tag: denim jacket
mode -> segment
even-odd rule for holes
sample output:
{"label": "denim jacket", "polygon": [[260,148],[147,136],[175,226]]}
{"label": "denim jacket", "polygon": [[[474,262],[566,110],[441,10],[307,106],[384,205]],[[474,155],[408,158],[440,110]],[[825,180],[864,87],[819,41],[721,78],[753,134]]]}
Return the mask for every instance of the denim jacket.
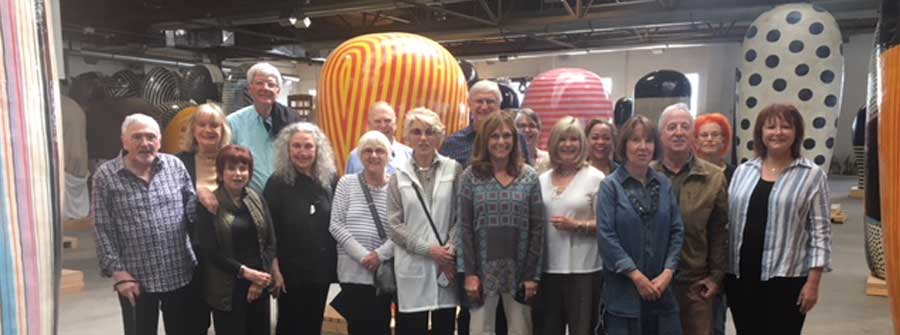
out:
{"label": "denim jacket", "polygon": [[630,176],[624,165],[619,167],[607,178],[602,182],[597,198],[598,238],[599,250],[604,266],[603,273],[605,282],[603,293],[608,312],[616,316],[629,317],[639,317],[644,303],[644,308],[654,314],[666,314],[679,311],[671,289],[667,289],[661,298],[653,302],[642,301],[639,292],[627,274],[633,270],[638,269],[650,280],[661,274],[664,269],[676,270],[683,243],[683,220],[669,180],[662,174],[651,169],[648,170],[648,185],[659,183],[659,201],[656,214],[644,222],[629,198],[626,188],[641,187],[639,182]]}

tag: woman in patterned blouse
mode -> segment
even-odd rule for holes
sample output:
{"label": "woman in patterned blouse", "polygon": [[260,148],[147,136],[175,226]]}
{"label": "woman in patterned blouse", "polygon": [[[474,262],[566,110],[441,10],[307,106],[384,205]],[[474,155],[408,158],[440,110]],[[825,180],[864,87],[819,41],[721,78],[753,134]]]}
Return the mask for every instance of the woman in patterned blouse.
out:
{"label": "woman in patterned blouse", "polygon": [[472,305],[470,327],[472,334],[493,334],[497,302],[502,298],[510,334],[532,334],[531,309],[527,304],[537,292],[540,275],[540,261],[543,243],[545,217],[539,181],[534,169],[523,164],[522,157],[518,154],[520,145],[512,117],[495,111],[482,122],[477,134],[471,165],[462,173],[458,196],[458,216],[461,229],[461,248],[462,265],[465,276],[465,291]]}

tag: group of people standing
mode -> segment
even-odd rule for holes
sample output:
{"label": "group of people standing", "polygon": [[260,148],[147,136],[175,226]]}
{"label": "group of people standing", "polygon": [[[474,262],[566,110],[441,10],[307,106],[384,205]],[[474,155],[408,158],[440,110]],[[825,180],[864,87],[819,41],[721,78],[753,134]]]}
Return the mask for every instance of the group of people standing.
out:
{"label": "group of people standing", "polygon": [[[202,104],[192,118],[186,140],[192,149],[174,156],[160,153],[159,125],[147,115],[131,114],[122,125],[123,155],[100,166],[93,178],[95,229],[101,271],[115,280],[126,334],[156,334],[160,310],[167,334],[206,334],[212,322],[217,334],[270,334],[270,297],[278,300],[276,334],[320,334],[330,283],[340,283],[341,291],[332,304],[346,317],[350,334],[391,334],[392,302],[396,303],[395,329],[398,334],[711,334],[723,329],[725,301],[730,308],[738,334],[800,334],[805,314],[816,304],[821,273],[829,270],[830,252],[829,190],[825,173],[798,153],[805,123],[793,106],[774,104],[761,111],[752,140],[758,157],[733,168],[723,160],[732,143],[729,121],[716,113],[695,119],[683,103],[668,107],[657,124],[639,115],[617,128],[607,120],[595,119],[586,124],[567,116],[552,126],[546,152],[537,148],[541,122],[533,110],[500,111],[501,94],[495,82],[481,81],[471,86],[468,102],[472,123],[454,134],[447,134],[439,115],[423,107],[405,112],[402,143],[395,139],[396,115],[389,103],[375,103],[368,114],[368,127],[350,156],[344,176],[339,178],[330,142],[322,131],[275,101],[282,83],[279,71],[263,62],[247,71],[254,104],[227,116],[214,104]],[[384,270],[393,270],[395,290],[386,293],[380,282]]]}

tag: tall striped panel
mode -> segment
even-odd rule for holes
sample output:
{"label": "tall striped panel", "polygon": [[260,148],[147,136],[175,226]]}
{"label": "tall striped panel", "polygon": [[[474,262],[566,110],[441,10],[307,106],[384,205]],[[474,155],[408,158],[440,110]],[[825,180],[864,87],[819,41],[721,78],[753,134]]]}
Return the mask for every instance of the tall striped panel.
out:
{"label": "tall striped panel", "polygon": [[[886,268],[888,274],[892,273],[896,274],[900,273],[900,209],[897,205],[900,201],[900,138],[896,135],[900,126],[900,44],[883,53],[881,60],[882,65],[880,122],[879,127],[879,149],[881,182],[882,222],[884,233]],[[900,334],[900,276],[888,275],[887,279],[895,334]]]}
{"label": "tall striped panel", "polygon": [[596,117],[606,118],[612,121],[613,115],[613,104],[604,88],[600,76],[588,70],[577,68],[560,68],[541,73],[534,78],[526,91],[522,107],[534,109],[542,121],[542,132],[539,147],[545,148],[552,126],[561,118],[567,116],[573,116],[585,122],[590,119]]}
{"label": "tall striped panel", "polygon": [[350,151],[354,148],[359,138],[367,129],[366,123],[368,110],[373,103],[384,100],[396,109],[398,122],[397,139],[402,140],[404,116],[407,110],[422,106],[429,108],[441,116],[449,134],[467,126],[469,117],[466,106],[467,92],[466,82],[455,58],[439,44],[422,36],[405,33],[379,33],[359,36],[346,41],[335,49],[326,61],[318,87],[318,124],[332,141],[339,170],[343,171]]}
{"label": "tall striped panel", "polygon": [[0,1],[0,275],[0,335],[31,335],[56,334],[56,307],[60,270],[60,206],[62,159],[58,141],[62,138],[60,103],[53,54],[54,46],[52,22],[48,22],[52,8],[49,1],[33,0],[4,1]]}

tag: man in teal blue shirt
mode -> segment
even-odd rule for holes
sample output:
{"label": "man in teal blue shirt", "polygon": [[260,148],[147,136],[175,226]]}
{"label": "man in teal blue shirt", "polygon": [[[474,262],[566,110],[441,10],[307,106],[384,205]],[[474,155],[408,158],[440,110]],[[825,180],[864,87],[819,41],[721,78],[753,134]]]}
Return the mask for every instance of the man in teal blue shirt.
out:
{"label": "man in teal blue shirt", "polygon": [[232,131],[232,143],[247,147],[252,151],[254,158],[253,176],[249,186],[261,194],[268,179],[273,172],[275,156],[274,147],[274,142],[279,131],[287,125],[301,121],[299,114],[276,101],[280,91],[281,75],[278,69],[267,63],[257,63],[248,70],[247,76],[249,83],[248,90],[253,99],[253,105],[241,109],[229,115],[227,119]]}

